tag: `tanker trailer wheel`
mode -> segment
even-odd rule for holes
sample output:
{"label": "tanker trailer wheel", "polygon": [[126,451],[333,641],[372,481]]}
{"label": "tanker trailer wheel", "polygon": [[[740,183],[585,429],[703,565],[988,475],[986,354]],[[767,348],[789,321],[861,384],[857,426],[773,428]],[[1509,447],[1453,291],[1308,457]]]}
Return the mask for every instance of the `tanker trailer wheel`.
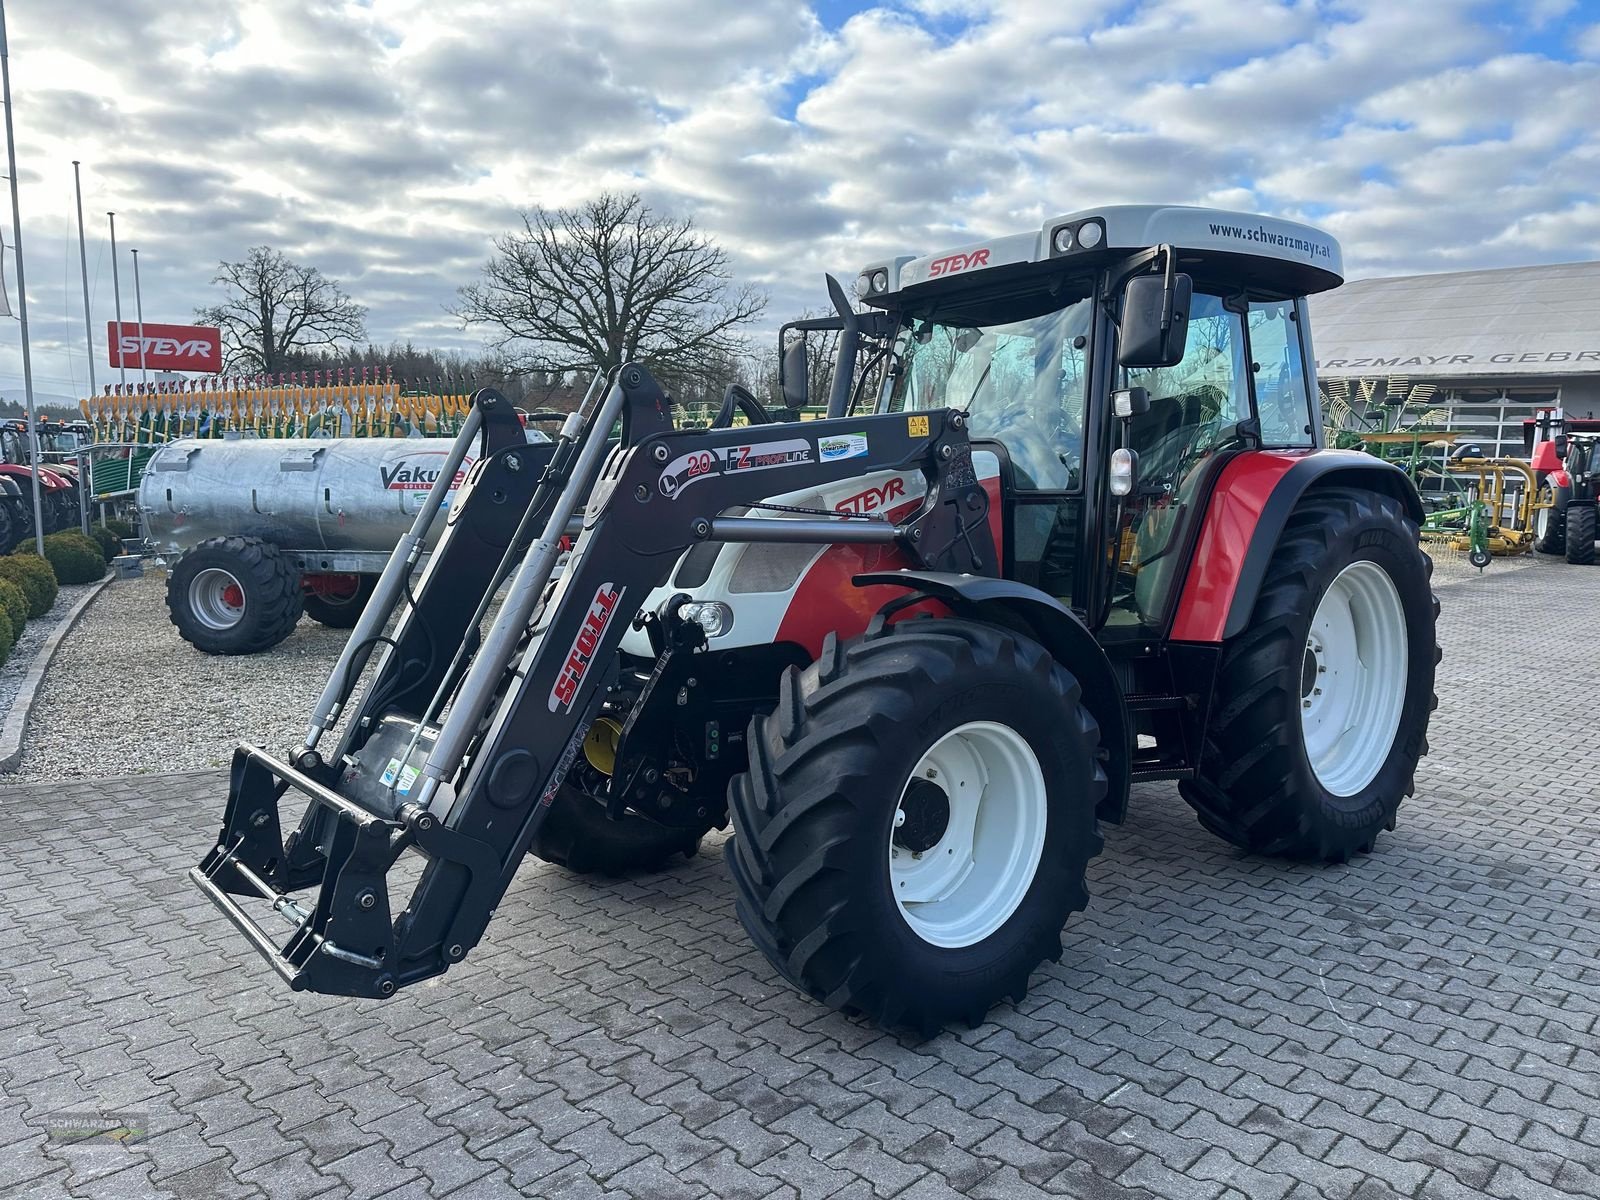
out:
{"label": "tanker trailer wheel", "polygon": [[303,577],[304,612],[314,620],[329,628],[353,628],[374,591],[378,579],[375,575],[341,574],[309,574]]}
{"label": "tanker trailer wheel", "polygon": [[1398,805],[1413,792],[1417,760],[1424,752],[1439,650],[1434,637],[1438,606],[1430,590],[1431,562],[1418,546],[1418,531],[1399,501],[1377,492],[1332,487],[1311,493],[1295,509],[1269,563],[1248,628],[1224,645],[1197,777],[1179,789],[1207,829],[1246,851],[1337,863],[1371,849],[1380,830],[1393,829]]}
{"label": "tanker trailer wheel", "polygon": [[1593,565],[1596,561],[1596,508],[1594,503],[1578,502],[1569,504],[1566,513],[1565,555],[1568,564]]}
{"label": "tanker trailer wheel", "polygon": [[288,637],[302,614],[302,591],[298,568],[275,546],[255,538],[233,536],[203,540],[181,558],[168,575],[167,602],[171,618],[181,637],[203,652],[215,655],[250,654],[268,649]]}
{"label": "tanker trailer wheel", "polygon": [[1558,488],[1551,489],[1547,486],[1543,491],[1548,492],[1553,503],[1548,507],[1537,509],[1534,520],[1535,548],[1540,553],[1551,555],[1561,555],[1565,549],[1566,506],[1570,498],[1570,488]]}
{"label": "tanker trailer wheel", "polygon": [[1030,975],[1043,959],[1060,959],[1062,925],[1087,904],[1086,866],[1102,846],[1094,812],[1108,785],[1098,759],[1099,727],[1081,703],[1078,681],[1036,642],[1005,630],[957,619],[923,619],[875,628],[843,644],[830,634],[817,663],[785,673],[776,711],[751,723],[750,769],[729,787],[735,837],[725,846],[740,919],[768,960],[797,987],[834,1008],[931,1035],[954,1019],[977,1025],[998,1000],[1025,996]]}

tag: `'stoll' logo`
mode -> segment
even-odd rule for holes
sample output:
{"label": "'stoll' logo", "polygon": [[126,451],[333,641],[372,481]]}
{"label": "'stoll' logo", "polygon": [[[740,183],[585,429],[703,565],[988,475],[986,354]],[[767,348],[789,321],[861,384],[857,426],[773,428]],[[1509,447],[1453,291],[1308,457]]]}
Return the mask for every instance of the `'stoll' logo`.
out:
{"label": "'stoll' logo", "polygon": [[548,707],[551,712],[564,712],[570,710],[624,590],[608,582],[600,585],[561,668],[549,698]]}
{"label": "'stoll' logo", "polygon": [[933,260],[929,266],[928,272],[930,278],[987,265],[990,257],[990,249],[983,248],[966,253],[956,253]]}
{"label": "'stoll' logo", "polygon": [[898,476],[888,481],[880,487],[872,487],[838,502],[835,506],[836,511],[844,513],[865,513],[873,511],[905,496],[905,480]]}

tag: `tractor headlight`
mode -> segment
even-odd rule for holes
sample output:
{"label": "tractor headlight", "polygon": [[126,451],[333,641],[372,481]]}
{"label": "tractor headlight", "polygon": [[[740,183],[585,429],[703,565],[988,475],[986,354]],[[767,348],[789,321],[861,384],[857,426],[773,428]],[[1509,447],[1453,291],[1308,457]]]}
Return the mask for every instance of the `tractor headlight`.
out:
{"label": "tractor headlight", "polygon": [[860,294],[865,295],[870,294],[873,290],[873,276],[871,272],[862,272],[857,281],[857,287]]}
{"label": "tractor headlight", "polygon": [[1071,250],[1073,245],[1073,229],[1069,226],[1063,226],[1055,232],[1053,240],[1056,251],[1060,253],[1065,253]]}
{"label": "tractor headlight", "polygon": [[1091,221],[1080,226],[1077,232],[1077,240],[1080,247],[1084,249],[1091,249],[1100,244],[1103,236],[1103,231],[1100,225]]}
{"label": "tractor headlight", "polygon": [[728,604],[716,601],[697,601],[683,604],[677,614],[683,619],[698,624],[708,638],[722,636],[731,630],[733,623],[733,611]]}

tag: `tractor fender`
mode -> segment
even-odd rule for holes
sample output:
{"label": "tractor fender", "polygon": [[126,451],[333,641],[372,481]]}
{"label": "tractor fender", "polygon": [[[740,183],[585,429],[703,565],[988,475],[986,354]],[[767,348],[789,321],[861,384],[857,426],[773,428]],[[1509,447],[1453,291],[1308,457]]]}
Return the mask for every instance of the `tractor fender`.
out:
{"label": "tractor fender", "polygon": [[1403,503],[1411,519],[1420,525],[1426,515],[1412,482],[1400,467],[1355,450],[1316,450],[1312,451],[1251,451],[1237,455],[1224,466],[1210,498],[1191,566],[1179,598],[1171,636],[1173,641],[1217,643],[1241,633],[1247,626],[1266,570],[1289,518],[1304,495],[1314,487],[1352,487],[1380,491]]}
{"label": "tractor fender", "polygon": [[920,591],[941,602],[958,615],[1005,627],[1034,638],[1075,675],[1083,689],[1083,702],[1100,726],[1108,790],[1096,811],[1099,819],[1120,825],[1125,818],[1128,804],[1132,743],[1122,687],[1107,655],[1084,623],[1054,597],[1020,582],[983,576],[914,570],[861,573],[851,579],[856,587],[887,585]]}

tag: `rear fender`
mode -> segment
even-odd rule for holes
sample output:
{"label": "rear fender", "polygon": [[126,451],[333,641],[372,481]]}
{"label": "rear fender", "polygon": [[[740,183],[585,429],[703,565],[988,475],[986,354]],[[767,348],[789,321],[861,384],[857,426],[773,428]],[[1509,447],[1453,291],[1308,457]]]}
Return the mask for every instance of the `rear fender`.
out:
{"label": "rear fender", "polygon": [[855,575],[852,583],[861,588],[883,585],[920,591],[940,601],[958,616],[998,625],[1027,635],[1046,647],[1063,666],[1072,671],[1082,686],[1083,702],[1100,726],[1109,789],[1097,809],[1098,818],[1118,825],[1125,819],[1128,803],[1132,749],[1130,727],[1120,684],[1107,656],[1083,622],[1060,602],[1042,591],[1012,580],[939,572],[904,570]]}
{"label": "rear fender", "polygon": [[1218,643],[1241,633],[1247,625],[1269,563],[1293,509],[1312,487],[1352,487],[1380,491],[1402,502],[1412,520],[1420,524],[1424,517],[1422,504],[1408,476],[1398,467],[1357,451],[1319,450],[1294,452],[1255,451],[1238,455],[1224,467],[1210,498],[1193,560],[1180,596],[1170,638],[1180,642]]}

